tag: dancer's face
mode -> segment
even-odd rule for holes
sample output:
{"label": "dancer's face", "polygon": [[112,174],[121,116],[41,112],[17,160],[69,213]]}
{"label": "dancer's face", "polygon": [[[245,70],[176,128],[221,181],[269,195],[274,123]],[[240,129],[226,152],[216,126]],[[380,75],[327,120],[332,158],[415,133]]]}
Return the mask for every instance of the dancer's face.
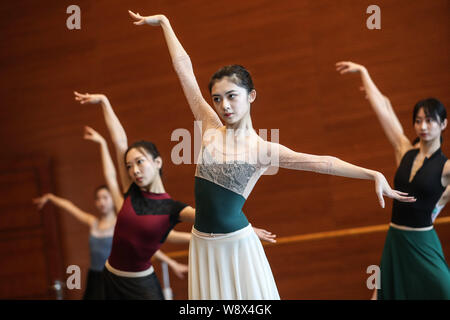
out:
{"label": "dancer's face", "polygon": [[256,99],[256,91],[252,90],[249,94],[246,89],[237,85],[227,77],[225,77],[217,81],[216,81],[211,90],[211,93],[214,107],[222,120],[228,124],[233,124],[243,119],[250,111],[250,104]]}
{"label": "dancer's face", "polygon": [[130,177],[139,187],[144,188],[148,187],[155,179],[159,174],[159,170],[162,165],[162,160],[159,156],[155,159],[149,154],[145,150],[133,148],[128,153],[126,157],[126,166],[128,173]]}
{"label": "dancer's face", "polygon": [[95,202],[96,207],[99,212],[103,215],[105,215],[114,210],[114,205],[112,197],[110,193],[107,189],[102,188],[98,190],[96,195]]}
{"label": "dancer's face", "polygon": [[444,130],[447,124],[447,119],[441,122],[434,119],[430,117],[427,117],[422,107],[418,112],[414,123],[414,127],[417,135],[420,137],[421,141],[425,142],[429,142],[440,138],[442,130]]}

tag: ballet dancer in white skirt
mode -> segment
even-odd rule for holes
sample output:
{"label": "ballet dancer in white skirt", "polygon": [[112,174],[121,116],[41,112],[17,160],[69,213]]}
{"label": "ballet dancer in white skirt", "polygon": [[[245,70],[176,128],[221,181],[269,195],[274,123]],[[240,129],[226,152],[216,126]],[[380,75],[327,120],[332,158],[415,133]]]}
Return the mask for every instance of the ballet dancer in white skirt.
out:
{"label": "ballet dancer in white skirt", "polygon": [[391,189],[384,176],[379,172],[358,167],[331,156],[319,156],[295,152],[282,145],[266,141],[259,137],[253,128],[250,114],[251,104],[255,101],[256,93],[250,74],[244,67],[236,65],[223,67],[212,76],[209,86],[213,107],[208,104],[202,95],[195,77],[190,58],[178,40],[167,18],[163,14],[145,17],[129,11],[136,25],[160,26],[163,31],[174,67],[189,105],[196,120],[202,123],[202,140],[200,153],[195,175],[195,190],[196,212],[189,252],[189,299],[281,299],[269,264],[262,246],[241,209],[260,176],[271,166],[276,165],[283,168],[310,171],[353,178],[373,180],[380,205],[384,207],[383,195],[402,201],[416,201],[413,197]]}

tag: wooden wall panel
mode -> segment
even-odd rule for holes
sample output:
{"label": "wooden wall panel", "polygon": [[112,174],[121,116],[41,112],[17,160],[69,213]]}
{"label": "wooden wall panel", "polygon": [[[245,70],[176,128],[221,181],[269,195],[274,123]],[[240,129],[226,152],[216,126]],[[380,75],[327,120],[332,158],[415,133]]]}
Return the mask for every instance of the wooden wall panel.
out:
{"label": "wooden wall panel", "polygon": [[58,218],[53,209],[48,207],[38,213],[35,209],[31,199],[43,193],[51,191],[50,167],[48,159],[40,158],[33,158],[29,159],[18,159],[15,162],[0,162],[0,189],[2,196],[0,203],[1,210],[0,215],[0,299],[20,298],[25,299],[54,299],[57,293],[51,288],[55,281],[64,281],[62,268],[63,262],[63,254],[60,239]]}
{"label": "wooden wall panel", "polygon": [[[130,142],[143,138],[156,142],[163,156],[166,188],[174,198],[194,205],[193,186],[194,165],[175,166],[170,160],[170,153],[176,142],[169,141],[173,129],[186,128],[193,134],[193,120],[172,67],[161,30],[155,28],[134,26],[126,11],[133,9],[143,14],[166,13],[191,57],[199,84],[205,96],[209,76],[223,65],[237,63],[246,66],[252,73],[258,94],[252,113],[254,128],[280,129],[280,143],[298,151],[317,154],[329,154],[362,166],[381,170],[391,182],[395,172],[393,152],[367,102],[358,90],[361,81],[357,75],[340,76],[335,72],[334,63],[341,60],[352,60],[365,64],[379,87],[391,100],[409,138],[414,138],[410,111],[417,100],[434,95],[449,107],[449,4],[448,0],[376,1],[381,8],[382,30],[366,29],[366,9],[372,2],[355,0],[245,1],[201,0],[144,2],[135,0],[122,3],[103,0],[96,1],[78,0],[82,15],[81,30],[69,31],[66,27],[66,7],[74,3],[67,1],[38,3],[34,1],[6,2],[0,7],[1,66],[0,91],[3,101],[0,111],[0,146],[3,158],[15,160],[39,155],[52,158],[56,193],[71,200],[85,210],[94,213],[93,192],[96,186],[103,183],[98,147],[82,139],[82,126],[90,125],[109,138],[99,106],[75,104],[72,91],[106,93],[110,99],[127,132]],[[379,207],[370,182],[281,170],[277,175],[262,177],[244,208],[252,224],[268,229],[281,236],[388,223],[392,203],[389,199],[384,210]],[[341,283],[360,283],[359,266],[367,264],[368,259],[361,246],[349,240],[329,240],[312,244],[272,247],[267,251],[283,298],[367,298],[366,292]],[[60,212],[65,265],[78,264],[85,275],[89,265],[88,230],[73,218]],[[364,246],[380,249],[369,254],[372,260],[378,260],[385,237],[378,235],[363,237]],[[178,298],[184,296],[188,281],[172,280]],[[333,271],[351,256],[352,265],[346,275]],[[323,263],[304,261],[304,256],[324,255],[333,250]],[[21,225],[21,218],[11,217],[0,222],[3,227]],[[319,286],[324,271],[328,269],[330,279],[322,290]],[[66,297],[72,299],[82,298],[82,290],[71,290]],[[164,251],[182,250],[188,247],[165,244]],[[450,149],[445,132],[443,150],[450,155]],[[448,240],[449,229],[443,226],[440,237]],[[296,275],[296,265],[305,266],[300,275]],[[178,229],[189,231],[191,226],[181,224]],[[18,188],[7,191],[15,194],[25,190]],[[312,273],[316,264],[321,272]],[[21,208],[17,210],[30,212],[31,208]],[[286,256],[292,264],[285,266]],[[448,215],[448,207],[441,214]],[[448,242],[442,241],[446,251]]]}
{"label": "wooden wall panel", "polygon": [[50,290],[50,282],[47,276],[47,266],[44,253],[45,249],[43,241],[43,234],[34,234],[23,234],[21,238],[9,238],[0,240],[0,255],[2,258],[0,261],[1,276],[0,299],[17,298],[33,298],[40,297],[47,294]]}

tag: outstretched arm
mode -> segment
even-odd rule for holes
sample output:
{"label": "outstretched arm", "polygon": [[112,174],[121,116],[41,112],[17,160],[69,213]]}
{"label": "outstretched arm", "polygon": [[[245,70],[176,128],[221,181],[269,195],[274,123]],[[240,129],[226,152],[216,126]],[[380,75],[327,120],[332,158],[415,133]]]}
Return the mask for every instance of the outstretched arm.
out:
{"label": "outstretched arm", "polygon": [[169,267],[171,267],[173,272],[175,273],[178,278],[183,279],[185,274],[188,272],[188,266],[183,264],[179,263],[173,259],[164,254],[161,250],[159,250],[155,252],[154,257],[160,261],[166,262],[167,263]]}
{"label": "outstretched arm", "polygon": [[82,210],[76,206],[70,201],[66,199],[56,196],[52,193],[48,193],[40,197],[32,200],[37,206],[39,210],[49,201],[58,207],[68,212],[77,219],[81,222],[88,225],[88,226],[92,227],[96,220],[97,220],[95,216],[86,212]]}
{"label": "outstretched arm", "polygon": [[405,152],[412,148],[412,146],[409,140],[405,135],[402,127],[393,109],[389,99],[383,95],[372,80],[367,70],[364,66],[351,62],[338,62],[336,65],[336,70],[342,74],[356,72],[360,74],[363,85],[360,89],[366,92],[366,97],[369,101],[388,139],[394,148],[397,163],[398,165]]}
{"label": "outstretched arm", "polygon": [[279,167],[290,169],[316,172],[326,174],[346,177],[350,178],[375,180],[375,190],[379,200],[380,205],[384,208],[385,204],[383,195],[400,201],[409,202],[413,202],[416,200],[412,197],[407,197],[405,193],[391,189],[384,176],[379,172],[356,166],[332,156],[319,156],[296,152],[282,145],[268,142],[270,145],[269,149],[264,150],[271,150],[272,155],[277,161]]}
{"label": "outstretched arm", "polygon": [[122,189],[125,194],[132,182],[127,172],[124,162],[124,155],[128,147],[128,143],[126,133],[114,111],[107,97],[102,94],[88,94],[90,93],[81,94],[77,92],[74,92],[75,96],[75,100],[80,101],[81,104],[89,103],[92,104],[101,104],[106,124],[108,128],[113,143],[115,147],[117,161],[119,168],[119,173],[122,185]]}
{"label": "outstretched arm", "polygon": [[89,127],[85,127],[84,139],[90,140],[99,144],[101,153],[103,170],[105,180],[110,191],[115,205],[116,213],[118,213],[122,206],[124,200],[118,184],[116,175],[116,171],[107,146],[105,139],[97,132],[93,129]]}
{"label": "outstretched arm", "polygon": [[133,24],[140,25],[147,24],[153,26],[161,26],[165,37],[174,68],[181,83],[183,90],[194,116],[197,121],[202,121],[203,130],[210,128],[217,128],[222,126],[220,119],[213,109],[205,100],[202,95],[193,71],[191,60],[176,36],[172,28],[168,19],[163,15],[156,15],[144,17],[136,13],[129,11],[129,15],[136,20]]}

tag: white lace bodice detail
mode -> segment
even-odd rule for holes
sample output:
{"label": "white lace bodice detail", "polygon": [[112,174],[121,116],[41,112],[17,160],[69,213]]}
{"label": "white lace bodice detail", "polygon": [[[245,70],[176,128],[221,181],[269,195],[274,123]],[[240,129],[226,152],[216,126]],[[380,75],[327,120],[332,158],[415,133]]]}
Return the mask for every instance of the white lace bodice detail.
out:
{"label": "white lace bodice detail", "polygon": [[204,136],[197,164],[196,172],[196,176],[207,180],[241,195],[246,199],[248,197],[260,176],[266,171],[269,166],[261,163],[258,158],[257,143],[255,139],[249,138],[249,142],[244,145],[237,147],[229,144],[225,145],[222,143],[221,132],[215,129],[215,133],[208,136]]}

